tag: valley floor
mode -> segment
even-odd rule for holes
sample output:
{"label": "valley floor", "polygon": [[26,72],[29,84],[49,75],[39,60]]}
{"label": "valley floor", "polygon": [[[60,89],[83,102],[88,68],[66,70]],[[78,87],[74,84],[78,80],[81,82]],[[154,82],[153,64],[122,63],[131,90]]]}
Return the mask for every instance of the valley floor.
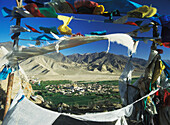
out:
{"label": "valley floor", "polygon": [[[120,72],[116,73],[108,73],[102,72],[104,73],[91,72],[93,73],[80,73],[74,74],[70,75],[72,74],[66,75],[67,74],[53,75],[38,75],[34,77],[37,78],[39,80],[45,81],[50,80],[63,80],[78,81],[98,81],[113,80],[118,80],[121,74]],[[135,74],[131,77],[135,78],[140,76],[142,74],[140,73],[133,73]]]}
{"label": "valley floor", "polygon": [[119,75],[111,74],[81,74],[83,75],[79,74],[81,75],[57,75],[59,76],[54,75],[54,76],[52,75],[48,76],[48,74],[45,78],[42,74],[42,76],[40,75],[36,77],[40,80],[46,81],[47,80],[64,80],[79,81],[96,81],[111,80],[117,80],[119,79]]}

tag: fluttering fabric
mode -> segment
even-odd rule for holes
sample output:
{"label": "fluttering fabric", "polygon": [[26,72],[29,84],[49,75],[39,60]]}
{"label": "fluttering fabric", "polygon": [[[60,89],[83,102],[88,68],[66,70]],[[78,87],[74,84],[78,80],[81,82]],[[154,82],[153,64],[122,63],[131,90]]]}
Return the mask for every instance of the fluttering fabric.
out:
{"label": "fluttering fabric", "polygon": [[146,43],[150,40],[150,41],[154,41],[154,42],[159,44],[160,45],[161,45],[160,42],[156,41],[158,38],[156,37],[133,37],[132,35],[132,38],[136,41],[142,41]]}
{"label": "fluttering fabric", "polygon": [[85,121],[92,122],[104,123],[116,121],[119,119],[123,120],[125,124],[122,125],[127,125],[125,118],[123,118],[124,116],[129,117],[131,114],[133,109],[133,105],[130,105],[121,109],[116,110],[114,111],[98,113],[89,114],[81,115],[74,115],[63,113],[54,112],[40,107],[35,104],[24,97],[22,93],[19,93],[15,98],[11,105],[11,106],[8,112],[3,121],[2,125],[15,125],[16,123],[19,125],[42,125],[46,125],[59,124],[55,120],[60,119],[60,117],[66,116],[71,118],[72,119],[71,121],[76,124],[76,123],[74,119],[77,119],[78,121],[87,122]]}
{"label": "fluttering fabric", "polygon": [[35,17],[45,17],[40,11],[37,5],[33,3],[31,3],[24,6],[24,8],[28,11]]}
{"label": "fluttering fabric", "polygon": [[30,3],[26,5],[25,5],[23,9],[23,7],[17,8],[19,7],[15,7],[13,8],[15,9],[11,10],[5,7],[1,10],[4,17],[17,17],[21,18],[30,17],[44,17],[57,18],[58,16],[58,15],[53,8],[49,7],[45,7],[39,8],[38,7],[35,3]]}
{"label": "fluttering fabric", "polygon": [[80,123],[80,121],[84,122],[88,122],[88,124],[91,124],[91,122],[95,122],[101,124],[116,121],[116,125],[127,125],[127,123],[124,117],[130,117],[132,113],[133,109],[133,105],[138,102],[151,95],[152,95],[160,89],[156,89],[158,90],[153,91],[139,99],[127,106],[117,110],[108,112],[96,113],[92,113],[81,115],[73,115],[71,114],[54,112],[40,107],[33,103],[23,96],[23,92],[21,91],[19,91],[17,95],[14,99],[9,109],[7,114],[4,119],[2,125],[16,125],[14,124],[23,125],[35,125],[39,124],[42,125],[61,124],[60,120],[59,119],[63,117],[64,117],[65,120],[69,120],[71,123],[75,124]]}
{"label": "fluttering fabric", "polygon": [[88,0],[75,0],[74,5],[74,6],[77,10],[77,13],[84,14],[98,14],[96,15],[103,14],[105,10],[105,9],[103,5],[100,5],[96,2]]}
{"label": "fluttering fabric", "polygon": [[11,25],[10,28],[10,34],[14,33],[23,32],[29,32],[31,31],[25,28],[17,25]]}
{"label": "fluttering fabric", "polygon": [[126,24],[130,25],[139,26],[134,22],[128,21],[130,22],[123,23]]}
{"label": "fluttering fabric", "polygon": [[153,101],[151,96],[149,96],[146,98],[145,107],[146,105],[145,110],[151,115],[153,115],[158,114],[156,108],[156,107]]}
{"label": "fluttering fabric", "polygon": [[24,17],[33,17],[33,16],[30,12],[26,10],[22,7],[18,8],[19,7],[14,7],[13,12],[17,12],[18,13]]}
{"label": "fluttering fabric", "polygon": [[51,1],[47,3],[50,7],[54,8],[56,13],[75,13],[76,12],[73,6],[74,5],[69,4],[67,1],[63,0],[51,0]]}
{"label": "fluttering fabric", "polygon": [[35,4],[39,7],[44,7],[45,2],[49,2],[50,0],[42,2],[43,1],[31,0],[25,0],[22,2],[28,3],[26,4],[33,3]]}
{"label": "fluttering fabric", "polygon": [[[139,8],[143,6],[139,4],[129,0],[126,0],[134,6],[134,7]],[[150,17],[149,19],[158,23],[158,24],[162,24],[161,23],[158,17]],[[158,13],[155,14],[160,15]]]}
{"label": "fluttering fabric", "polygon": [[99,4],[93,1],[87,0],[75,0],[74,5],[76,9],[82,7],[82,6],[90,8],[94,8],[99,5]]}
{"label": "fluttering fabric", "polygon": [[128,15],[129,17],[142,18],[149,18],[155,15],[157,11],[157,9],[153,7],[148,7],[150,6],[143,5],[143,6],[129,12],[128,11]]}
{"label": "fluttering fabric", "polygon": [[[27,59],[31,57],[40,55],[45,54],[47,53],[56,51],[56,47],[55,49],[56,43],[52,43],[54,44],[49,44],[48,46],[38,47],[22,48],[22,50],[18,51],[13,51],[5,56],[4,59],[5,59],[9,60],[11,64],[10,65],[12,66],[17,64],[17,62],[19,62],[23,60]],[[101,40],[105,40],[108,38],[104,37],[95,37],[97,36],[91,37],[82,37],[78,36],[76,37],[64,39],[62,41],[60,44],[60,48],[59,48],[60,50],[73,47],[76,46],[88,43]],[[43,37],[40,38],[36,38],[36,40],[39,39],[44,38],[44,34]],[[52,38],[55,40],[57,39]]]}
{"label": "fluttering fabric", "polygon": [[147,62],[146,68],[147,67],[151,64],[154,59],[158,54],[158,51],[155,50],[151,50],[148,61]]}
{"label": "fluttering fabric", "polygon": [[134,52],[135,54],[136,50],[134,50],[134,43],[133,38],[126,34],[121,33],[123,34],[119,33],[118,34],[106,35],[101,36],[99,37],[104,37],[108,39],[108,41],[113,42],[113,43],[116,42],[118,44],[120,44],[127,47],[133,54]]}
{"label": "fluttering fabric", "polygon": [[42,7],[44,8],[39,8],[40,13],[42,13],[45,17],[56,18],[58,17],[58,13],[57,15],[55,11],[53,8],[49,7],[48,8]]}
{"label": "fluttering fabric", "polygon": [[126,22],[128,19],[128,15],[124,15],[126,16],[123,16],[115,20],[111,19],[105,19],[104,22],[107,23],[121,24],[131,25],[136,26],[140,26],[143,21],[136,21],[134,22],[130,21]]}
{"label": "fluttering fabric", "polygon": [[25,3],[34,3],[34,1],[37,5],[37,3],[42,4],[46,4],[44,3],[48,2],[52,0],[24,0]]}
{"label": "fluttering fabric", "polygon": [[[108,40],[112,42],[117,42],[117,43],[127,47],[130,51],[134,52],[134,44],[133,40],[129,35],[125,34],[109,34],[111,35],[93,36],[84,36],[66,37],[60,37],[62,38],[58,39],[59,41],[61,40],[60,44],[59,49],[60,50],[73,47],[80,45],[89,43],[101,40]],[[13,51],[5,56],[4,58],[10,61],[11,65],[16,65],[18,60],[20,62],[21,61],[29,58],[35,56],[45,54],[47,53],[56,51],[56,47],[55,49],[56,43],[52,43],[54,44],[49,44],[48,46],[44,46],[39,48],[37,47],[23,48],[18,51]],[[38,38],[32,39],[35,40],[40,40],[45,37],[44,36],[44,35]],[[53,39],[57,41],[57,40],[53,38]]]}
{"label": "fluttering fabric", "polygon": [[0,73],[0,80],[5,80],[7,78],[8,74],[12,72],[12,69],[10,67],[6,66],[4,66],[4,67]]}
{"label": "fluttering fabric", "polygon": [[[66,1],[64,0],[54,0],[45,2],[41,2],[37,1],[35,2],[31,0],[27,0],[26,3],[28,3],[28,4],[24,6],[26,10],[25,10],[21,7],[15,9],[19,9],[14,11],[4,8],[2,10],[4,17],[20,17],[18,18],[30,17],[34,16],[35,17],[51,17],[56,18],[57,16],[58,15],[54,12],[61,13],[75,13],[74,7],[74,0],[73,1],[71,0]],[[96,8],[96,12],[92,13],[94,14],[102,14],[105,10],[110,12],[108,13],[105,13],[111,15],[109,13],[115,11],[113,10],[118,10],[121,12],[128,13],[126,12],[130,11],[140,7],[136,5],[141,5],[134,2],[127,0],[117,0],[107,1],[109,0],[104,1],[96,0],[92,0],[98,4],[94,10],[93,8],[94,12]],[[146,14],[141,14],[146,16],[144,17],[149,17],[151,18],[148,18],[159,23],[160,25],[160,21],[157,17],[150,17],[152,15],[155,13],[155,7],[153,10],[153,7],[147,7],[149,8],[147,12],[143,12]],[[57,4],[57,9],[59,9],[59,11],[58,11],[55,9]],[[51,5],[51,7],[48,6],[46,7],[47,4]],[[66,12],[62,12],[62,10],[66,10]],[[62,4],[60,3],[64,3],[64,5]],[[82,0],[84,1],[86,0]],[[119,13],[118,15],[120,15]],[[148,16],[149,14],[150,16]],[[106,22],[108,22],[107,20]],[[50,4],[51,3],[53,4]],[[54,6],[53,5],[54,3]]]}
{"label": "fluttering fabric", "polygon": [[154,72],[153,71],[152,81],[152,85],[155,81],[156,83],[156,81],[161,74],[164,69],[165,69],[165,65],[163,63],[160,59],[157,59],[155,63]]}
{"label": "fluttering fabric", "polygon": [[162,26],[161,38],[163,46],[169,48],[170,48],[170,38],[169,33],[170,35],[170,29],[167,27]]}
{"label": "fluttering fabric", "polygon": [[3,7],[1,11],[3,16],[6,17],[14,17],[23,18],[25,17],[20,14],[5,7]]}
{"label": "fluttering fabric", "polygon": [[[129,101],[128,103],[127,100],[128,97],[127,96],[127,84],[130,84],[131,82],[132,73],[134,69],[134,66],[132,65],[131,58],[126,65],[124,70],[121,75],[119,79],[119,92],[121,97],[122,103],[125,105],[129,105],[127,104],[131,102]],[[129,95],[128,96],[133,96],[131,95],[130,95],[128,92]]]}
{"label": "fluttering fabric", "polygon": [[40,26],[39,29],[44,31],[44,33],[48,33],[52,32],[56,34],[60,34],[59,33],[56,28],[57,27],[44,27]]}
{"label": "fluttering fabric", "polygon": [[[104,1],[98,0],[91,0],[94,2],[98,3],[98,5],[102,5],[107,9],[105,10],[110,12],[116,9],[121,11],[122,12],[127,12],[131,10],[133,10],[137,7],[135,5],[129,2],[129,0],[102,0]],[[65,0],[43,0],[45,1],[41,0],[42,1],[38,0],[26,0],[23,2],[30,3],[35,3],[39,6],[42,7],[47,4],[50,3],[55,3],[56,1],[56,5],[59,5],[55,7],[59,8],[63,8],[61,7],[65,5],[60,3],[65,3]],[[66,0],[67,2],[73,6],[74,6],[74,1],[76,0]],[[61,10],[63,9],[57,9],[61,11],[59,12],[63,12]]]}
{"label": "fluttering fabric", "polygon": [[118,19],[113,21],[114,24],[123,24],[128,20],[128,16],[126,16],[128,15],[124,16]]}
{"label": "fluttering fabric", "polygon": [[26,24],[25,24],[32,32],[41,33],[43,32],[40,32],[34,28]]}
{"label": "fluttering fabric", "polygon": [[[93,11],[93,14],[99,15],[103,15],[101,14],[105,13],[105,11],[104,13],[105,9],[103,5],[99,5],[95,7]],[[107,12],[106,11],[106,13],[107,13]]]}
{"label": "fluttering fabric", "polygon": [[102,31],[93,31],[89,33],[92,35],[106,35],[106,30]]}
{"label": "fluttering fabric", "polygon": [[6,17],[11,17],[12,16],[11,12],[13,11],[5,7],[4,6],[1,10],[3,16]]}
{"label": "fluttering fabric", "polygon": [[64,16],[60,15],[58,15],[58,19],[63,21],[63,24],[58,27],[58,31],[59,29],[60,34],[64,34],[71,35],[72,33],[72,29],[67,26],[67,24],[68,26],[73,17]]}
{"label": "fluttering fabric", "polygon": [[57,42],[55,48],[58,54],[59,52],[59,45],[65,38],[63,36],[63,39],[60,39],[57,35],[52,32],[49,32],[55,37],[53,38],[57,38],[55,39],[59,41]]}
{"label": "fluttering fabric", "polygon": [[[121,12],[128,12],[128,11],[136,9],[136,7],[130,3],[129,2],[128,0],[91,0],[93,1],[99,4],[99,5],[103,5],[105,8],[105,10],[110,12],[117,9],[118,10]],[[74,0],[67,0],[70,4],[74,5]]]}
{"label": "fluttering fabric", "polygon": [[137,8],[139,8],[143,6],[139,4],[129,0],[126,0],[133,5]]}
{"label": "fluttering fabric", "polygon": [[40,35],[42,36],[35,37],[31,37],[31,40],[42,40],[47,41],[52,40],[56,40],[56,39],[51,37],[47,35]]}
{"label": "fluttering fabric", "polygon": [[[56,40],[59,40],[60,39],[57,35],[52,32],[50,32]],[[65,39],[64,36],[63,38]],[[61,38],[61,40],[62,40],[62,39]]]}
{"label": "fluttering fabric", "polygon": [[169,65],[164,61],[162,59],[162,61],[165,66],[164,72],[167,78],[170,79],[170,65]]}
{"label": "fluttering fabric", "polygon": [[11,39],[15,39],[19,37],[18,36],[22,33],[19,32],[18,33],[14,33],[11,37]]}
{"label": "fluttering fabric", "polygon": [[141,33],[142,33],[150,31],[151,27],[150,28],[149,24],[145,24],[141,26],[139,26],[139,28],[133,31],[128,33],[130,36],[137,37],[138,33],[139,30]]}
{"label": "fluttering fabric", "polygon": [[162,42],[164,46],[170,48],[170,34],[169,36],[170,32],[170,16],[161,16],[160,19],[162,25],[162,29],[161,36]]}
{"label": "fluttering fabric", "polygon": [[[154,70],[156,62],[157,61],[161,60],[160,59],[160,54],[159,56],[158,51],[154,50],[151,50],[148,61],[146,65],[145,72],[145,78],[148,78],[144,81],[147,81],[149,83],[153,82],[151,80],[153,77]],[[149,84],[146,85],[149,86]]]}
{"label": "fluttering fabric", "polygon": [[139,20],[134,22],[139,26],[141,26],[141,24],[142,24],[144,20]]}
{"label": "fluttering fabric", "polygon": [[128,16],[126,15],[127,16],[123,16],[115,20],[105,19],[104,22],[109,23],[119,24],[123,24],[126,23],[127,19],[128,21]]}

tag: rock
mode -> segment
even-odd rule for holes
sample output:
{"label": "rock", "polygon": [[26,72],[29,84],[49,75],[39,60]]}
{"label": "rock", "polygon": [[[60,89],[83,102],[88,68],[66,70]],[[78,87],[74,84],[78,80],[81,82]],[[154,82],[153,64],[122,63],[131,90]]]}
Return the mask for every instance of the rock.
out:
{"label": "rock", "polygon": [[115,109],[119,109],[123,107],[122,106],[121,104],[114,104]]}
{"label": "rock", "polygon": [[69,108],[70,106],[68,104],[64,103],[61,105],[65,108]]}
{"label": "rock", "polygon": [[43,97],[39,95],[35,95],[37,96],[31,96],[32,101],[36,104],[42,104],[44,101]]}
{"label": "rock", "polygon": [[45,106],[45,107],[50,109],[52,107],[48,104],[43,105]]}
{"label": "rock", "polygon": [[107,71],[107,66],[103,64],[101,68],[101,71]]}
{"label": "rock", "polygon": [[92,71],[96,68],[91,67],[93,66],[89,66],[86,68],[90,71]]}
{"label": "rock", "polygon": [[57,107],[68,108],[71,106],[67,105],[69,104],[63,103],[62,102],[58,104]]}

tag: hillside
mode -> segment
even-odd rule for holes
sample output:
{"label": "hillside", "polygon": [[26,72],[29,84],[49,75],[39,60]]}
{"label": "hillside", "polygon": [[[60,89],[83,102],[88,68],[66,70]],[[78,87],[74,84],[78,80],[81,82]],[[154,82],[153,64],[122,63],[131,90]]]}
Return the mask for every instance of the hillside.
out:
{"label": "hillside", "polygon": [[[32,77],[36,77],[40,79],[47,80],[97,80],[101,79],[105,80],[112,79],[118,79],[127,62],[129,58],[125,56],[102,52],[98,53],[78,54],[68,55],[70,56],[64,56],[63,54],[54,52],[55,53],[52,53],[27,59],[27,60],[21,63],[21,65],[28,75],[28,76]],[[144,69],[145,63],[146,65],[146,60],[135,58],[132,61],[135,67],[135,72],[138,72],[138,74],[135,73],[135,75],[139,75],[139,72],[141,73]]]}
{"label": "hillside", "polygon": [[[73,81],[80,80],[103,80],[118,79],[126,64],[129,59],[129,57],[121,55],[116,55],[111,53],[101,52],[97,53],[75,54],[70,55],[66,56],[60,53],[54,52],[55,53],[51,53],[43,55],[30,58],[24,61],[20,64],[21,66],[25,71],[27,75],[31,78],[38,78],[44,80],[75,80]],[[134,74],[135,76],[139,76],[144,70],[145,66],[147,62],[146,60],[138,58],[132,58],[132,62],[135,67]],[[10,50],[12,49],[12,42],[6,42],[4,43],[0,43],[0,46],[3,46]],[[170,61],[166,60],[167,63],[170,63]]]}
{"label": "hillside", "polygon": [[12,50],[13,46],[13,44],[10,40],[9,42],[2,42],[1,41],[0,46],[4,46],[8,51]]}
{"label": "hillside", "polygon": [[[116,70],[122,71],[124,68],[126,64],[129,59],[128,57],[120,55],[110,54],[112,53],[100,52],[102,53],[80,54],[75,54],[67,56],[68,58],[74,62],[82,64],[87,64],[87,69],[91,71],[94,71],[96,69],[100,71],[108,71],[112,73],[113,72],[118,71]],[[146,60],[137,58],[133,58],[135,59],[132,59],[133,64],[136,68],[135,70],[137,71],[144,70],[144,66],[146,65]]]}

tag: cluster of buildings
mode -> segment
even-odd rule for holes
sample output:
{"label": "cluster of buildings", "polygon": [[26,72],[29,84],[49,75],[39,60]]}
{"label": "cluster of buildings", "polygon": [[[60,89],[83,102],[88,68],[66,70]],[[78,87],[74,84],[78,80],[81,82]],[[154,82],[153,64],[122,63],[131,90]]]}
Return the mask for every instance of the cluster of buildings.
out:
{"label": "cluster of buildings", "polygon": [[52,85],[47,85],[45,88],[50,92],[55,93],[59,93],[63,95],[72,95],[76,96],[81,95],[88,95],[89,93],[102,94],[111,94],[112,91],[117,91],[118,93],[118,86],[113,86],[108,84],[104,84],[92,83],[91,84],[87,83],[77,83],[79,84],[74,83],[72,84],[68,84]]}

